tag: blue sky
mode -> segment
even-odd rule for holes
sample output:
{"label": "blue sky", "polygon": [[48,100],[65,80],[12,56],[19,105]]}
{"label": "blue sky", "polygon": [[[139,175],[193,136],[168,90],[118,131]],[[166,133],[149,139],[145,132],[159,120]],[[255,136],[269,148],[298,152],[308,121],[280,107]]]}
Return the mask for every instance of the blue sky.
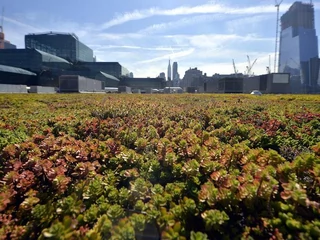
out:
{"label": "blue sky", "polygon": [[[63,0],[48,1],[38,0],[2,0],[1,4],[5,8],[4,19],[4,31],[7,39],[20,48],[24,48],[24,34],[51,31],[64,32],[72,32],[79,36],[81,41],[93,49],[98,61],[117,61],[134,73],[135,77],[155,77],[161,72],[166,72],[169,58],[178,62],[180,76],[183,77],[185,71],[191,67],[196,67],[209,75],[216,73],[233,73],[232,58],[239,72],[244,72],[247,65],[247,54],[251,60],[258,59],[252,71],[256,74],[265,73],[271,55],[271,66],[273,70],[275,42],[276,10],[273,0],[210,0],[163,0],[159,1],[151,0],[120,0],[116,1],[108,0]],[[315,19],[317,34],[318,36],[320,31],[320,1],[313,1],[315,8]],[[287,10],[294,1],[284,0],[280,8],[281,14]]]}

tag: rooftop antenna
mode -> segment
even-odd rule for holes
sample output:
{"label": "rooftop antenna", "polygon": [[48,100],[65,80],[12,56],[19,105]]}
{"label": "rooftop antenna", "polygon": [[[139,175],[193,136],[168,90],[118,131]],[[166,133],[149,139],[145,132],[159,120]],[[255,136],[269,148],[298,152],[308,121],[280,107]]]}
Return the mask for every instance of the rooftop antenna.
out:
{"label": "rooftop antenna", "polygon": [[274,70],[275,74],[277,71],[276,67],[277,63],[277,59],[278,45],[278,37],[279,31],[278,33],[279,29],[278,31],[279,25],[279,12],[280,4],[281,4],[283,0],[275,0],[275,7],[277,8],[277,12],[276,29],[276,36],[275,49],[274,66]]}
{"label": "rooftop antenna", "polygon": [[1,23],[0,27],[1,29],[1,33],[3,33],[3,28],[4,14],[4,7],[2,7],[2,12],[1,19]]}
{"label": "rooftop antenna", "polygon": [[271,55],[269,55],[269,65],[265,68],[267,69],[267,73],[270,74],[271,72]]}

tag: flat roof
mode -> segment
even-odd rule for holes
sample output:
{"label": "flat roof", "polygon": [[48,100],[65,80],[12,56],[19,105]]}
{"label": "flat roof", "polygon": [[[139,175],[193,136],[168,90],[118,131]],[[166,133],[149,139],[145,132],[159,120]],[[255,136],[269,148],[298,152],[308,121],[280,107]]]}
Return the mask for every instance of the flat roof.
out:
{"label": "flat roof", "polygon": [[3,72],[7,72],[19,74],[25,75],[36,76],[36,74],[32,72],[19,68],[9,66],[5,65],[0,65],[0,71]]}
{"label": "flat roof", "polygon": [[119,79],[109,74],[105,73],[101,71],[100,72],[101,74],[107,78],[117,81],[121,81]]}
{"label": "flat roof", "polygon": [[77,39],[78,40],[79,40],[78,36],[74,33],[63,32],[59,32],[49,31],[50,32],[34,33],[30,33],[25,36],[40,35],[69,35]]}

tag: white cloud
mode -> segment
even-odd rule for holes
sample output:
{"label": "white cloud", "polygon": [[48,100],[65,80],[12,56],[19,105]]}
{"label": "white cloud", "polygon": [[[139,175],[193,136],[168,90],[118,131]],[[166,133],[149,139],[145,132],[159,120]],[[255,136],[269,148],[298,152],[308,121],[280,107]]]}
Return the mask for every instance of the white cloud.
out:
{"label": "white cloud", "polygon": [[180,29],[181,27],[193,25],[202,23],[206,22],[211,22],[215,20],[220,20],[224,18],[223,15],[219,14],[213,15],[205,14],[207,15],[200,15],[189,17],[182,18],[175,21],[166,22],[158,24],[154,24],[139,31],[139,33],[146,34],[152,34],[156,33],[163,32],[174,29]]}
{"label": "white cloud", "polygon": [[126,39],[130,38],[133,39],[137,39],[145,37],[145,35],[137,33],[117,33],[119,34],[113,33],[99,33],[95,36],[100,40],[113,40]]}
{"label": "white cloud", "polygon": [[[251,16],[238,18],[232,20],[226,21],[226,27],[229,33],[241,32],[246,31],[246,32],[255,30],[256,27],[259,27],[259,25],[261,22],[266,20],[270,18],[272,16],[268,15],[255,15]],[[274,18],[272,15],[273,19],[275,19],[277,18]]]}
{"label": "white cloud", "polygon": [[136,64],[144,64],[148,63],[157,62],[164,60],[168,60],[170,58],[177,60],[183,57],[185,57],[193,53],[195,49],[194,48],[190,48],[190,49],[185,50],[174,53],[172,53],[164,55],[150,59],[145,60],[137,62]]}
{"label": "white cloud", "polygon": [[103,24],[101,28],[104,29],[110,28],[110,27],[122,24],[129,21],[137,20],[149,17],[153,15],[157,15],[158,9],[154,8],[149,8],[151,9],[143,10],[134,10],[133,12],[129,12],[122,14],[116,14],[119,16],[117,16],[111,20]]}
{"label": "white cloud", "polygon": [[118,49],[123,49],[140,50],[157,51],[173,51],[171,50],[179,51],[182,49],[180,48],[175,48],[159,46],[160,47],[147,47],[128,45],[90,45],[88,46],[97,50],[101,50]]}
{"label": "white cloud", "polygon": [[[111,27],[125,23],[130,21],[143,19],[148,18],[154,16],[174,16],[181,15],[204,14],[222,14],[250,15],[254,14],[275,13],[275,8],[273,4],[255,6],[249,7],[230,7],[225,5],[217,4],[203,4],[205,5],[192,6],[194,7],[186,6],[179,7],[172,9],[165,9],[153,8],[141,10],[135,10],[132,12],[127,12],[123,14],[118,14],[118,16],[103,24],[100,29],[107,29]],[[290,7],[290,4],[281,4],[281,11]]]}
{"label": "white cloud", "polygon": [[21,27],[25,28],[27,31],[27,29],[31,31],[38,31],[36,32],[40,31],[40,32],[45,30],[42,28],[35,27],[27,24],[20,21],[15,20],[7,17],[3,17],[4,21],[15,25]]}

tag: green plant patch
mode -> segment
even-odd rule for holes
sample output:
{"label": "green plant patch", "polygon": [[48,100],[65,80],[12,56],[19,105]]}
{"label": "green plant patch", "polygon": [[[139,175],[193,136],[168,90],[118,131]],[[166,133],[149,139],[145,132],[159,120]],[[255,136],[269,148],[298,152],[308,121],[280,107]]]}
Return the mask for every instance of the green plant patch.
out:
{"label": "green plant patch", "polygon": [[83,94],[25,95],[13,94],[0,97],[0,239],[313,239],[320,239],[320,126],[319,97],[314,95],[264,95],[258,98],[250,95],[188,94],[162,95]]}

